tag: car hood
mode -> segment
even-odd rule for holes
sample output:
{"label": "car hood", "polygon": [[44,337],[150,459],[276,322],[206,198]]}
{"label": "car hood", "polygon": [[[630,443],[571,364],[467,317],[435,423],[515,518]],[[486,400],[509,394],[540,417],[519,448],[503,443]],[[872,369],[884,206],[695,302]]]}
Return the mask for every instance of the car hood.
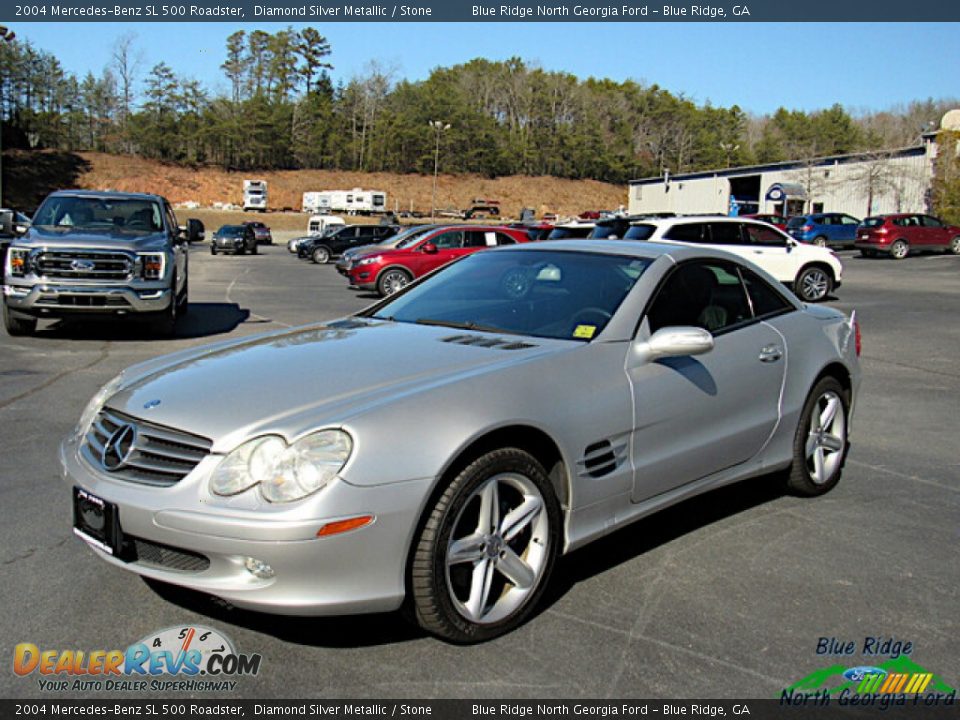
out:
{"label": "car hood", "polygon": [[[248,437],[274,432],[292,438],[318,427],[340,425],[358,414],[372,411],[386,403],[493,368],[524,362],[539,356],[579,346],[576,342],[538,339],[520,343],[523,347],[510,349],[521,337],[471,333],[448,328],[379,321],[351,319],[325,325],[313,326],[180,353],[130,369],[121,389],[105,403],[116,411],[213,439],[215,450],[228,450]],[[451,338],[467,336],[502,340],[497,348],[451,342]]]}
{"label": "car hood", "polygon": [[87,229],[62,228],[58,229],[34,226],[25,235],[16,241],[15,246],[35,248],[71,248],[142,251],[163,249],[168,242],[164,233],[135,233],[117,228],[92,231]]}

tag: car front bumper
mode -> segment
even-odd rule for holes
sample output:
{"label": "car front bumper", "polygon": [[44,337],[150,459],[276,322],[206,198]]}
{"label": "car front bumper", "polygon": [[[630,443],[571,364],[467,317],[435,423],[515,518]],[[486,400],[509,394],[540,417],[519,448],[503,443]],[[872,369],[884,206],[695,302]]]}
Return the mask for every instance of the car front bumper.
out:
{"label": "car front bumper", "polygon": [[35,317],[58,317],[79,314],[99,313],[106,314],[147,313],[159,312],[169,308],[172,297],[171,289],[163,285],[147,284],[141,287],[120,286],[116,287],[68,285],[41,283],[30,285],[11,283],[3,286],[4,299],[9,309]]}
{"label": "car front bumper", "polygon": [[[181,482],[171,487],[153,487],[115,479],[93,469],[78,456],[78,442],[70,438],[61,445],[60,457],[63,480],[116,505],[122,537],[166,549],[169,557],[171,550],[204,557],[210,564],[195,570],[176,569],[175,562],[163,564],[139,554],[132,560],[124,561],[87,542],[93,552],[112,565],[155,579],[219,597],[238,607],[287,615],[332,615],[396,610],[403,603],[407,554],[425,499],[433,482],[428,478],[362,488],[338,479],[316,495],[302,501],[271,507],[261,511],[233,509],[226,498],[212,500],[205,487],[210,473],[222,457],[210,454]],[[360,515],[373,515],[371,524],[341,534],[318,537],[317,532],[326,523]],[[257,577],[244,567],[247,557],[269,564],[275,574],[268,578]]]}

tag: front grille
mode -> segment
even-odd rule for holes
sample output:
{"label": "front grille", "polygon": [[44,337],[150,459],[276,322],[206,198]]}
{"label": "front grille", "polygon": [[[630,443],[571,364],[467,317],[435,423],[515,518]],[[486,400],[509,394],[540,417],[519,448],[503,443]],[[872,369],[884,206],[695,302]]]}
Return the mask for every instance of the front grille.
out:
{"label": "front grille", "polygon": [[130,307],[129,302],[121,295],[91,295],[81,294],[77,295],[61,294],[46,294],[39,297],[37,303],[46,306],[75,307],[108,307],[125,308]]}
{"label": "front grille", "polygon": [[109,280],[124,281],[130,279],[134,271],[135,261],[133,256],[124,252],[69,250],[45,250],[36,254],[32,261],[36,274],[44,278],[51,278],[75,280]]}
{"label": "front grille", "polygon": [[[136,483],[157,486],[170,486],[176,484],[188,474],[209,454],[212,442],[205,438],[131,417],[116,411],[104,408],[98,415],[86,435],[81,451],[86,461],[98,470],[107,472],[114,477]],[[103,450],[110,437],[123,425],[131,425],[135,430],[133,444],[124,461],[116,469],[109,469],[103,463]]]}
{"label": "front grille", "polygon": [[139,538],[128,536],[125,538],[133,541],[136,553],[136,560],[141,563],[152,565],[175,571],[197,573],[202,572],[210,567],[210,559],[201,554],[157,543]]}

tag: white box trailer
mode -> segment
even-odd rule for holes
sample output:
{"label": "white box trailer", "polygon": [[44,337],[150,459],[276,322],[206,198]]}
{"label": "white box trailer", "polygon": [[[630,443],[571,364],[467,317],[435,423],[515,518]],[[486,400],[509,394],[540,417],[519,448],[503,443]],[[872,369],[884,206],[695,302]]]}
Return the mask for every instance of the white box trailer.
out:
{"label": "white box trailer", "polygon": [[249,211],[254,210],[262,212],[266,212],[267,206],[267,182],[263,180],[243,180],[243,211]]}

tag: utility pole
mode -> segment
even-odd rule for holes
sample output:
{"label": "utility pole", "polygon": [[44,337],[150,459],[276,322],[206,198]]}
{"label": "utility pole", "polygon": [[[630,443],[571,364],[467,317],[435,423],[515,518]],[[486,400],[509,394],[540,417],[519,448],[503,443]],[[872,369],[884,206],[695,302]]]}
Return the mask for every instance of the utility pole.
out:
{"label": "utility pole", "polygon": [[440,139],[442,133],[450,129],[451,125],[439,120],[429,121],[428,125],[435,130],[436,134],[435,160],[434,167],[434,175],[431,208],[431,221],[435,220],[436,204],[436,198],[438,174]]}
{"label": "utility pole", "polygon": [[[2,154],[3,150],[2,137],[2,130],[0,130],[0,207],[3,207],[3,187]],[[0,39],[7,43],[13,43],[15,39],[15,33],[4,26],[0,26]],[[3,109],[3,98],[0,98],[0,113]]]}

